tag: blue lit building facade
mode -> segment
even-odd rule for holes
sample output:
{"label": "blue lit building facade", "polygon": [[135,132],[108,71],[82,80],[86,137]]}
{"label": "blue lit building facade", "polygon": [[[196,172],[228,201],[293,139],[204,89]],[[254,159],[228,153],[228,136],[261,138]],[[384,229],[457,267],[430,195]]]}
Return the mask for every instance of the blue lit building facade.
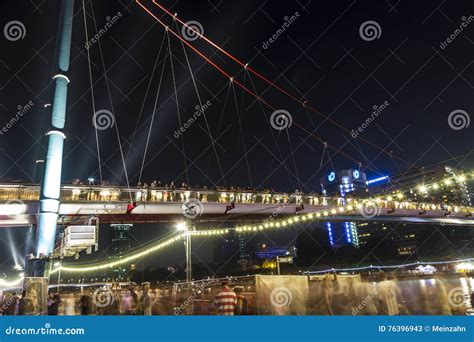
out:
{"label": "blue lit building facade", "polygon": [[[325,196],[341,196],[342,198],[346,198],[348,194],[355,194],[359,195],[367,193],[367,178],[366,174],[356,169],[348,169],[350,170],[333,171],[326,176],[320,179],[322,190],[322,194]],[[356,247],[359,245],[357,224],[354,222],[326,222],[326,226],[328,233],[329,242],[334,247],[338,247],[348,245],[352,245]]]}

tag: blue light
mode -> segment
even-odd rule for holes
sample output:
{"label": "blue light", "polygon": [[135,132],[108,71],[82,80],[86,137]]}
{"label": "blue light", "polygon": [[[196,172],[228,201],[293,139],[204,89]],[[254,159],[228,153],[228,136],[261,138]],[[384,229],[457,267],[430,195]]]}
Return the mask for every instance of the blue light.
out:
{"label": "blue light", "polygon": [[379,182],[384,181],[389,179],[389,176],[384,176],[370,180],[367,181],[366,184],[369,185]]}
{"label": "blue light", "polygon": [[335,172],[331,172],[328,176],[328,180],[331,182],[333,182],[335,180],[336,176]]}
{"label": "blue light", "polygon": [[355,179],[359,179],[360,175],[360,172],[358,170],[354,170],[353,172],[353,176]]}

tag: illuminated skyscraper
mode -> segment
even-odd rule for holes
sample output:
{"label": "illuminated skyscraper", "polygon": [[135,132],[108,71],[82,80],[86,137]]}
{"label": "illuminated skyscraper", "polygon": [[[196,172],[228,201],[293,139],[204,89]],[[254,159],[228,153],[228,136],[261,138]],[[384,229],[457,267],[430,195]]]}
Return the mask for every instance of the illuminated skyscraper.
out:
{"label": "illuminated skyscraper", "polygon": [[[350,193],[360,195],[367,193],[367,179],[366,174],[356,169],[348,169],[350,170],[333,171],[326,176],[320,179],[323,195],[332,196],[340,196],[344,198]],[[357,225],[355,222],[327,222],[326,227],[328,231],[329,242],[333,247],[337,247],[347,245],[353,245],[358,247],[359,243]]]}
{"label": "illuminated skyscraper", "polygon": [[[128,252],[131,248],[131,230],[133,226],[132,224],[110,224],[110,232],[111,236],[110,243],[110,248],[112,255],[109,259],[118,259],[122,258],[124,254]],[[114,277],[117,280],[127,279],[128,268],[124,265],[119,265],[113,269]]]}

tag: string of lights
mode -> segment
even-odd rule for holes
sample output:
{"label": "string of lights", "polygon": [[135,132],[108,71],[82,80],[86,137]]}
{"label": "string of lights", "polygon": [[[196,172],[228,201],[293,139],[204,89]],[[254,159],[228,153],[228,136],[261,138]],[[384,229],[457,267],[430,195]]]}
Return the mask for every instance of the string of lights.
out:
{"label": "string of lights", "polygon": [[[162,250],[183,239],[187,233],[195,237],[213,237],[228,234],[231,230],[240,233],[252,233],[266,230],[284,228],[294,226],[303,223],[308,223],[318,221],[327,221],[329,217],[344,214],[357,214],[362,215],[362,213],[377,210],[378,203],[384,202],[383,200],[368,201],[354,205],[350,204],[318,212],[305,214],[296,214],[282,220],[268,220],[252,225],[248,225],[232,228],[212,229],[198,230],[185,228],[185,224],[181,224],[183,232],[175,236],[165,239],[158,243],[129,255],[113,261],[104,263],[100,262],[84,266],[76,266],[60,265],[51,272],[55,273],[60,270],[66,272],[90,272],[105,269],[109,269],[119,265],[122,265],[149,255]],[[410,202],[416,209],[423,208],[424,204]],[[458,207],[452,207],[453,211],[458,212],[462,209]]]}
{"label": "string of lights", "polygon": [[351,272],[369,270],[395,269],[415,266],[432,265],[444,265],[457,263],[461,264],[460,269],[464,268],[469,268],[473,267],[469,265],[461,265],[463,264],[473,262],[474,258],[465,259],[450,261],[419,261],[411,263],[396,265],[373,265],[360,267],[350,268],[333,268],[324,270],[316,271],[312,271],[304,272],[304,274],[314,275],[341,272]]}

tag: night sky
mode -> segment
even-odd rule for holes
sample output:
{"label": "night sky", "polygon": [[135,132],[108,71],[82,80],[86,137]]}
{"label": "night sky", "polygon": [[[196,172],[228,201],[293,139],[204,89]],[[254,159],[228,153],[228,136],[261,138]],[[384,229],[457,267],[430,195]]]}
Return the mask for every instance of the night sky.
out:
{"label": "night sky", "polygon": [[[299,100],[305,101],[321,114],[316,114],[248,72],[201,39],[190,42],[243,85],[264,98],[271,107],[261,104],[221,74],[190,49],[186,50],[202,102],[212,104],[177,140],[175,133],[193,114],[199,103],[181,42],[170,34],[169,45],[164,28],[132,0],[85,2],[89,40],[114,17],[119,18],[89,47],[96,112],[105,109],[114,114],[115,126],[97,132],[103,180],[123,185],[156,180],[194,185],[270,188],[283,191],[320,192],[319,177],[331,170],[355,167],[359,161],[368,175],[397,174],[415,166],[423,166],[449,159],[448,165],[464,170],[473,170],[473,125],[459,129],[450,128],[449,116],[454,110],[470,120],[474,112],[473,94],[474,78],[473,66],[474,22],[472,0],[451,2],[437,1],[252,1],[188,0],[159,2],[184,21],[197,20],[207,37]],[[51,79],[56,70],[54,56],[60,1],[4,0],[0,5],[2,35],[0,39],[0,126],[7,125],[19,106],[34,103],[21,119],[0,136],[0,179],[32,182],[36,179],[35,160],[44,158],[50,112],[42,107],[51,101],[53,89]],[[73,33],[66,133],[63,182],[91,177],[100,179],[93,103],[91,94],[82,1],[76,1]],[[286,110],[291,116],[292,126],[278,131],[270,125],[273,109]],[[350,134],[371,116],[375,107],[387,103],[385,108],[355,140]],[[4,29],[12,20],[23,24],[24,37],[8,37]],[[148,0],[142,0],[143,4],[176,31],[173,20]],[[369,21],[377,23],[377,37],[367,37],[360,33],[360,26]],[[146,156],[143,160],[162,70],[163,77]],[[171,51],[179,108],[178,117],[169,47]],[[282,34],[276,34],[285,22],[291,21]],[[10,259],[2,263],[9,269],[13,263]],[[326,141],[330,147],[325,151],[321,141]],[[2,232],[2,240],[7,241],[7,232]]]}

